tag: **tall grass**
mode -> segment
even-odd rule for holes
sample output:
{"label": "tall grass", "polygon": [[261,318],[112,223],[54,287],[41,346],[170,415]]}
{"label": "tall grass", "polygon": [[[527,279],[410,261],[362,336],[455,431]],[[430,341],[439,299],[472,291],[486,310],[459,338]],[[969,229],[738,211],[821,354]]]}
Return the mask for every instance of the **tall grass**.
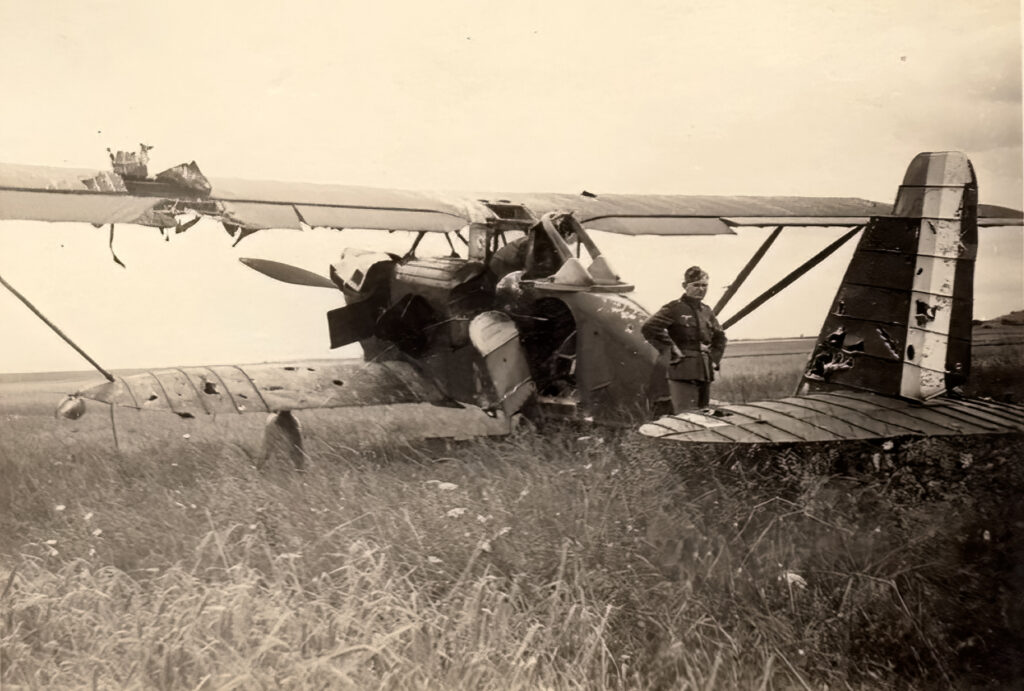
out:
{"label": "tall grass", "polygon": [[0,437],[0,686],[30,688],[777,688],[912,687],[1008,683],[1021,673],[1022,594],[1016,573],[1024,548],[1023,517],[1014,496],[1022,484],[1012,440],[909,443],[892,449],[870,446],[733,453],[661,445],[630,435],[600,437],[566,430],[535,436],[447,445],[360,444],[315,428],[309,470],[255,469],[251,440],[165,432],[155,416],[147,436],[122,453],[112,452],[108,430],[80,428],[73,448],[50,419],[6,419]]}
{"label": "tall grass", "polygon": [[762,400],[793,395],[800,381],[807,359],[807,355],[772,355],[753,358],[734,359],[729,357],[722,361],[722,367],[711,389],[711,398],[725,403],[738,403]]}

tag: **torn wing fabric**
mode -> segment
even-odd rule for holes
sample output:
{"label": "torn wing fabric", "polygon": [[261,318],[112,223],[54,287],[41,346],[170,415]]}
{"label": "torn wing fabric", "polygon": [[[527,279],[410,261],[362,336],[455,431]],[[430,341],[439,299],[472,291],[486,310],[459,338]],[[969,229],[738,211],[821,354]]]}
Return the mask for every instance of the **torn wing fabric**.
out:
{"label": "torn wing fabric", "polygon": [[97,224],[126,223],[164,227],[172,226],[175,215],[196,212],[244,229],[322,227],[447,232],[458,230],[468,223],[471,214],[465,203],[426,193],[340,185],[223,179],[211,179],[208,193],[189,187],[176,188],[164,172],[149,180],[126,180],[114,172],[5,164],[0,164],[0,220],[81,221]]}
{"label": "torn wing fabric", "polygon": [[121,177],[113,172],[83,169],[57,168],[10,164],[0,164],[0,219],[82,222],[98,224],[113,223],[137,223],[160,200],[130,196]]}

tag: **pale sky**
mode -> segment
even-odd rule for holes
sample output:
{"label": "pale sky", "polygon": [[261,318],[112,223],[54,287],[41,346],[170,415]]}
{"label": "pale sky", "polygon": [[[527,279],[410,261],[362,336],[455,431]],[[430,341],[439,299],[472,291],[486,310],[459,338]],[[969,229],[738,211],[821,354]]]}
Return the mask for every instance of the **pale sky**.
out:
{"label": "pale sky", "polygon": [[[22,2],[0,0],[0,161],[105,169],[106,150],[153,144],[151,172],[194,159],[208,175],[425,189],[722,194],[843,195],[891,201],[909,160],[919,151],[960,149],[974,161],[982,201],[1022,208],[1021,29],[1018,1],[886,2],[427,2]],[[233,248],[224,232],[208,221],[165,244],[151,228],[119,227],[114,246],[127,269],[110,261],[105,232],[84,224],[0,223],[0,272],[107,368],[259,361],[328,354],[324,311],[341,304],[340,293],[275,283],[238,264],[237,256],[286,260],[325,274],[343,247],[385,244],[403,251],[411,238],[368,233],[264,231]],[[675,296],[681,271],[695,262],[712,271],[711,302],[766,234],[754,229],[729,239],[602,238],[604,249],[650,309]],[[816,334],[850,252],[825,263],[729,332],[735,338]],[[0,372],[81,369],[89,367],[5,290],[0,293]],[[1021,229],[982,230],[975,315],[987,318],[1023,306]],[[737,307],[837,236],[837,231],[788,231],[734,303]]]}

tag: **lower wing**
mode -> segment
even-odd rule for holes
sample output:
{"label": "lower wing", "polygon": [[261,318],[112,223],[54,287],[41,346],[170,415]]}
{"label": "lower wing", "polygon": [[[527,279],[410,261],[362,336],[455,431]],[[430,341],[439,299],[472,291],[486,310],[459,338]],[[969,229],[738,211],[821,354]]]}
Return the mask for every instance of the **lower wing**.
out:
{"label": "lower wing", "polygon": [[454,403],[410,364],[398,361],[374,362],[351,360],[314,360],[272,364],[211,366],[155,369],[122,377],[86,389],[68,398],[57,411],[67,417],[76,418],[84,412],[83,398],[118,407],[173,413],[184,418],[256,412],[261,413],[316,409],[377,407],[401,414],[381,416],[421,430],[420,436],[458,439],[476,436],[505,434],[509,432],[508,418],[500,414],[489,414],[478,408]]}

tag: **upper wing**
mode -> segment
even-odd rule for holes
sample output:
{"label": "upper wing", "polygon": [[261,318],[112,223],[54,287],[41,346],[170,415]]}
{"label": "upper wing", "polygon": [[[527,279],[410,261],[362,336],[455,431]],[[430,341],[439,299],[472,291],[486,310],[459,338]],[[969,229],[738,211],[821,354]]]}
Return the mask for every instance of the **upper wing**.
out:
{"label": "upper wing", "polygon": [[572,210],[585,228],[630,235],[690,235],[733,234],[732,227],[751,225],[807,225],[852,226],[865,224],[869,217],[891,213],[892,205],[857,198],[813,197],[660,195],[623,194],[582,195],[533,193],[506,195],[507,200],[525,205],[537,214],[559,210]]}
{"label": "upper wing", "polygon": [[[622,234],[681,235],[733,234],[732,227],[779,225],[850,226],[865,224],[869,217],[890,214],[892,205],[855,198],[819,197],[786,197],[520,193],[516,194],[485,194],[422,192],[342,185],[206,178],[194,163],[180,165],[151,177],[136,173],[47,167],[0,163],[0,219],[55,221],[82,221],[96,224],[131,223],[160,227],[174,227],[180,214],[196,213],[214,218],[245,233],[265,228],[299,228],[304,225],[343,228],[449,232],[494,215],[484,200],[521,203],[538,216],[549,211],[574,211],[584,227]],[[979,225],[1022,225],[1024,216],[1017,210],[981,205]]]}
{"label": "upper wing", "polygon": [[134,178],[107,171],[0,164],[0,219],[55,221],[83,221],[97,224],[132,223],[161,227],[175,227],[175,216],[193,212],[215,218],[231,226],[251,231],[266,228],[299,228],[303,225],[330,227],[451,232],[465,226],[470,216],[465,204],[426,193],[352,186],[204,178],[195,165],[191,179],[160,178],[184,165],[150,178]]}
{"label": "upper wing", "polygon": [[121,176],[113,172],[82,169],[43,167],[0,163],[0,219],[38,220],[43,221],[80,221],[99,224],[108,223],[138,223],[163,199],[130,194]]}

